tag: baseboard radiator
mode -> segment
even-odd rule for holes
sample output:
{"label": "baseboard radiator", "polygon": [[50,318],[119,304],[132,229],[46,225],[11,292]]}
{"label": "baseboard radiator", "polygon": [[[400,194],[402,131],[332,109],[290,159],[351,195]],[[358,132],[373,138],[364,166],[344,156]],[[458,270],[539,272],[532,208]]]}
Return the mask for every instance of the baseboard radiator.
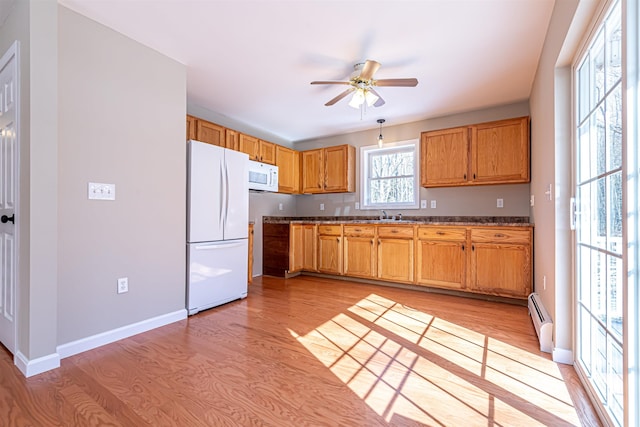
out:
{"label": "baseboard radiator", "polygon": [[552,339],[553,323],[549,314],[543,304],[541,299],[537,293],[531,293],[528,298],[528,309],[540,343],[540,351],[551,353],[552,351]]}

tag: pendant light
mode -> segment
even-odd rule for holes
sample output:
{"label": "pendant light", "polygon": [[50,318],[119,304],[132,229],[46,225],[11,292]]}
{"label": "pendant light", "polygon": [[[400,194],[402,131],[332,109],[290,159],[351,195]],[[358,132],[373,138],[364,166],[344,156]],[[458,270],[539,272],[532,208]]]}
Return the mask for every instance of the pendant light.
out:
{"label": "pendant light", "polygon": [[383,145],[382,125],[385,121],[385,119],[378,119],[377,122],[377,124],[378,122],[380,127],[378,139],[378,146],[380,149]]}

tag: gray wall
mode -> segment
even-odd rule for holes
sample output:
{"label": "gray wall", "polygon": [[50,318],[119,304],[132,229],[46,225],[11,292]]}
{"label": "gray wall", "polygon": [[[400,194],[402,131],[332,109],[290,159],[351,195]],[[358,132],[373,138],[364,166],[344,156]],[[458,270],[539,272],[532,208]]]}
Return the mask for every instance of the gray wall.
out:
{"label": "gray wall", "polygon": [[[59,302],[58,343],[62,344],[158,316],[185,309],[186,149],[184,138],[184,119],[186,112],[186,71],[184,66],[70,10],[59,7],[59,147],[58,298]],[[87,182],[112,183],[116,185],[116,201],[87,200]],[[116,294],[118,277],[129,277],[129,293]]]}
{"label": "gray wall", "polygon": [[[500,185],[448,188],[420,188],[420,200],[428,200],[427,209],[393,211],[394,214],[399,212],[407,216],[529,216],[529,183],[515,185]],[[355,203],[360,201],[360,146],[376,145],[379,129],[368,130],[327,138],[296,143],[294,148],[301,151],[320,147],[344,144],[350,144],[356,147],[356,192],[348,194],[305,195],[297,196],[296,203],[297,216],[379,215],[379,211],[365,210],[355,210]],[[528,103],[524,101],[519,103],[491,108],[395,126],[391,123],[383,126],[382,131],[386,143],[420,138],[420,133],[424,131],[453,127],[502,119],[529,115]],[[499,197],[504,200],[504,208],[496,208],[496,201]],[[430,208],[430,200],[436,200],[436,209]],[[320,204],[324,204],[325,210],[320,211]]]}

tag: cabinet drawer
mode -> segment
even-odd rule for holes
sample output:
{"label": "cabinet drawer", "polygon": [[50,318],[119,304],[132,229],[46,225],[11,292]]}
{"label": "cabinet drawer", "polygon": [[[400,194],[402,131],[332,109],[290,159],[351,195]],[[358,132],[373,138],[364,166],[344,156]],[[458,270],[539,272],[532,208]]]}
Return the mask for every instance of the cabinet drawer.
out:
{"label": "cabinet drawer", "polygon": [[418,227],[418,238],[424,240],[432,240],[455,241],[466,241],[466,228],[434,227]]}
{"label": "cabinet drawer", "polygon": [[321,235],[341,235],[342,233],[342,225],[326,225],[320,224],[318,227],[318,234]]}
{"label": "cabinet drawer", "polygon": [[498,243],[502,242],[507,243],[531,243],[531,228],[471,228],[471,240],[474,242],[485,242]]}
{"label": "cabinet drawer", "polygon": [[385,238],[403,238],[412,239],[414,236],[414,226],[377,226],[378,233],[378,237]]}
{"label": "cabinet drawer", "polygon": [[375,234],[375,227],[371,225],[344,225],[344,235],[348,236],[352,236],[373,237]]}

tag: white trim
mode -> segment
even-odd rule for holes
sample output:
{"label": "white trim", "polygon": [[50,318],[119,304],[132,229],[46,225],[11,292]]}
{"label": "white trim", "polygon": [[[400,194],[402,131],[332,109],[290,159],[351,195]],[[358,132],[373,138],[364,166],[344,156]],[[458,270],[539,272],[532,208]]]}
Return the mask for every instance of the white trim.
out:
{"label": "white trim", "polygon": [[118,328],[61,345],[57,346],[57,351],[61,358],[65,358],[89,350],[126,338],[163,326],[170,324],[187,318],[187,310],[184,309],[152,318]]}
{"label": "white trim", "polygon": [[552,360],[557,363],[560,363],[569,365],[573,365],[574,361],[573,352],[571,349],[565,349],[554,347],[552,353]]}
{"label": "white trim", "polygon": [[30,360],[25,355],[18,351],[14,357],[14,363],[26,378],[60,367],[60,355],[56,353]]}

